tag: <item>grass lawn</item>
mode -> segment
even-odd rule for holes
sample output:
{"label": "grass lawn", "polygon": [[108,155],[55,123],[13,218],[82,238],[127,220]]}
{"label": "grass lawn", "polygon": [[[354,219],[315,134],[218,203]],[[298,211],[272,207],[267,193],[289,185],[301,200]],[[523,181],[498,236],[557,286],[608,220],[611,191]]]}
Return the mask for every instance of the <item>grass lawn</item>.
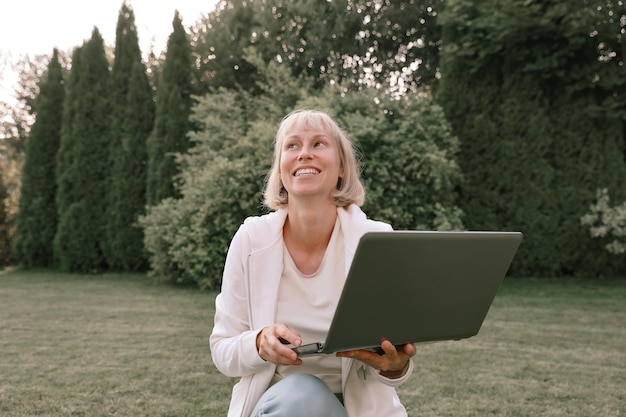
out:
{"label": "grass lawn", "polygon": [[[214,293],[155,284],[143,275],[73,275],[44,271],[0,271],[0,416],[225,416],[233,380],[220,375],[211,364],[207,339],[212,325]],[[416,370],[411,380],[398,390],[410,416],[626,416],[626,280],[606,281],[506,279],[478,336],[464,341],[421,345],[415,358]]]}

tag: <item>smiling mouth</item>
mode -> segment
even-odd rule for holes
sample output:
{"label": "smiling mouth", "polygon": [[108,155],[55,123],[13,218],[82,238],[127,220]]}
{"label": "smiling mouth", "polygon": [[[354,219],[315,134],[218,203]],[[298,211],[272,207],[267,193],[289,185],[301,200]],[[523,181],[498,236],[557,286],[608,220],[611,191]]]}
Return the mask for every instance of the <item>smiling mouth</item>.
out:
{"label": "smiling mouth", "polygon": [[305,168],[307,169],[301,169],[296,171],[294,175],[296,177],[303,175],[315,175],[320,173],[320,171],[315,169],[309,168]]}

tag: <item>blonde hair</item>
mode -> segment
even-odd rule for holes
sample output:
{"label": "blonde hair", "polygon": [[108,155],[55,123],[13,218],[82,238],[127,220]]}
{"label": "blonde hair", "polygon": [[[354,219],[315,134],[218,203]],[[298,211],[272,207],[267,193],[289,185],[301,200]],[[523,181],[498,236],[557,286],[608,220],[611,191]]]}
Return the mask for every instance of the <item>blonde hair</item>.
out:
{"label": "blonde hair", "polygon": [[286,135],[295,128],[307,130],[318,130],[326,133],[338,146],[340,163],[344,173],[344,177],[338,180],[337,190],[333,194],[335,204],[340,207],[344,207],[353,204],[360,206],[364,203],[365,195],[365,190],[360,177],[360,169],[353,144],[343,131],[329,115],[321,111],[316,110],[300,109],[292,112],[283,118],[276,134],[274,145],[274,158],[272,166],[267,176],[264,193],[264,205],[271,209],[277,210],[288,205],[288,194],[281,181],[280,173],[281,151]]}

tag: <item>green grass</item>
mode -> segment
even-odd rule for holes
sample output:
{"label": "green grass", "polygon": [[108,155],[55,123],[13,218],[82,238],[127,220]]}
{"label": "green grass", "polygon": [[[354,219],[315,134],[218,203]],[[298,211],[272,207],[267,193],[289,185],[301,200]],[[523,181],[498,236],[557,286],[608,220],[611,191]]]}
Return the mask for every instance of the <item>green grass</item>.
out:
{"label": "green grass", "polygon": [[[212,327],[214,293],[155,284],[143,275],[71,275],[45,271],[0,273],[0,416],[225,416],[233,380],[220,375],[211,364],[207,339]],[[416,369],[410,381],[398,389],[410,416],[626,416],[626,281],[538,280],[508,280],[500,291],[478,336],[464,341],[420,345],[415,359]]]}
{"label": "green grass", "polygon": [[223,415],[228,401],[230,381],[217,373],[211,365],[207,338],[212,326],[213,294],[158,285],[141,275],[72,275],[52,273],[14,272],[0,276],[0,416],[200,416]]}
{"label": "green grass", "polygon": [[480,332],[476,337],[460,342],[449,342],[420,347],[416,360],[417,368],[412,382],[401,388],[400,393],[409,410],[409,415],[442,416],[626,416],[626,281],[599,282],[566,280],[507,280],[501,289]]}

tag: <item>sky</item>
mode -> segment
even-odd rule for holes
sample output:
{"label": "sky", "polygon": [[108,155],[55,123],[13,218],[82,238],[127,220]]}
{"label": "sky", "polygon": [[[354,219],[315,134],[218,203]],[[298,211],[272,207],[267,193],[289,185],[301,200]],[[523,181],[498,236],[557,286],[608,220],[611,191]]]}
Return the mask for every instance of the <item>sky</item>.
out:
{"label": "sky", "polygon": [[[5,0],[1,6],[2,22],[0,27],[0,101],[7,101],[7,97],[11,95],[16,78],[10,69],[10,64],[25,55],[51,54],[55,47],[63,51],[68,51],[77,46],[81,46],[85,40],[90,38],[94,27],[98,28],[107,45],[114,45],[117,21],[123,0]],[[158,53],[164,48],[172,31],[172,22],[176,9],[180,13],[183,25],[188,27],[194,24],[202,15],[206,15],[214,9],[217,0],[126,0],[134,10],[141,51],[147,53],[152,42]]]}

